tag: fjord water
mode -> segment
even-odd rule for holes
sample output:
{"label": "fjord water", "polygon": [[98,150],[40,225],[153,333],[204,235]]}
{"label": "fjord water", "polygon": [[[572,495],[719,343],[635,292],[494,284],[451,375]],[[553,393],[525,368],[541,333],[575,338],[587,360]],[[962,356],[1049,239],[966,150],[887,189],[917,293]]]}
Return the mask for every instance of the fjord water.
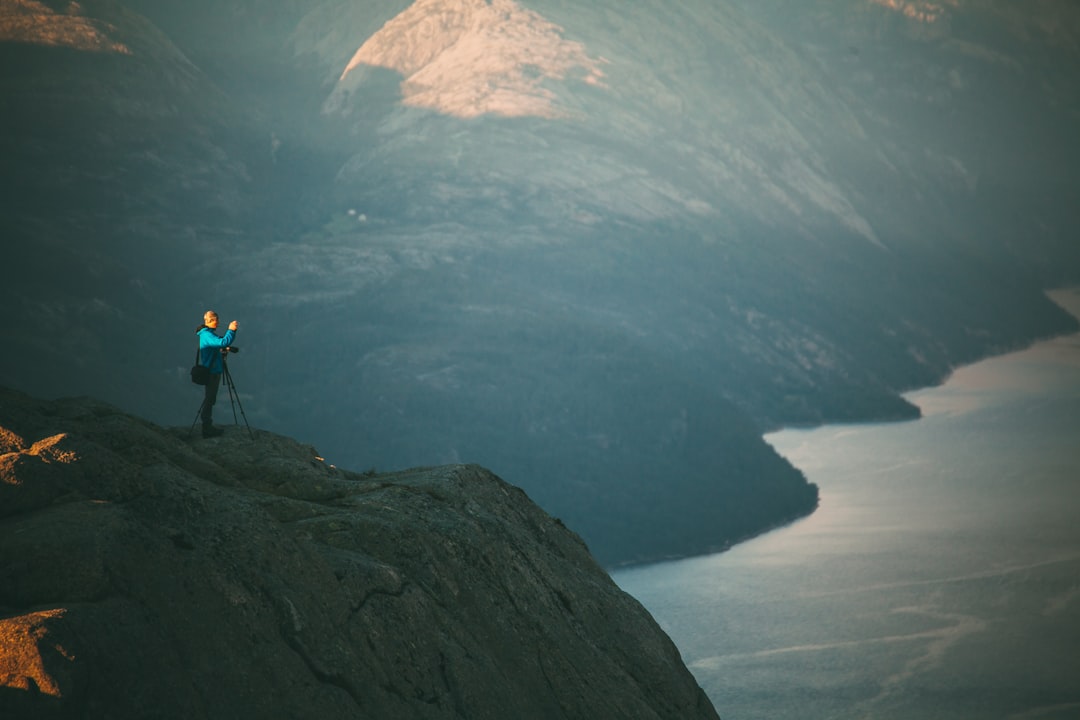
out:
{"label": "fjord water", "polygon": [[[958,370],[943,386],[906,396],[923,409],[922,420],[898,424],[839,426],[773,433],[766,439],[821,488],[820,508],[810,517],[712,556],[618,571],[614,580],[647,607],[680,648],[684,659],[725,720],[850,718],[987,720],[1080,718],[1080,336],[1074,334]],[[1074,314],[1080,314],[1080,292],[1051,294]]]}

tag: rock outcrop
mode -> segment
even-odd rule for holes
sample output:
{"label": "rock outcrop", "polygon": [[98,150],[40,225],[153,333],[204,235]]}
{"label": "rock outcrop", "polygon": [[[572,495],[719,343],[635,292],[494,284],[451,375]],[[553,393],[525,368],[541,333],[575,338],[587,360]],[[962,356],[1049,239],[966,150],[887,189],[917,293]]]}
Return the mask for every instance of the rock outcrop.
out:
{"label": "rock outcrop", "polygon": [[715,712],[667,637],[640,605],[613,584],[577,536],[532,503],[524,493],[477,466],[458,465],[384,474],[347,472],[325,463],[312,447],[267,432],[233,429],[215,440],[187,439],[186,428],[165,429],[85,397],[46,402],[0,388],[0,716],[7,718],[285,718],[716,718]]}

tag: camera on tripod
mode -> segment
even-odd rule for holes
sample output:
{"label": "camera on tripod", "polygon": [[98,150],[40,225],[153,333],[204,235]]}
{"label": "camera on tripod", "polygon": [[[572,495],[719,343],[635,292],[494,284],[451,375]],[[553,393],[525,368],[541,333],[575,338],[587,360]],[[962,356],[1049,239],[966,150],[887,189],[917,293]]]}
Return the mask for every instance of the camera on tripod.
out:
{"label": "camera on tripod", "polygon": [[240,348],[232,346],[228,346],[220,349],[220,352],[223,357],[230,353],[238,353],[240,350]]}

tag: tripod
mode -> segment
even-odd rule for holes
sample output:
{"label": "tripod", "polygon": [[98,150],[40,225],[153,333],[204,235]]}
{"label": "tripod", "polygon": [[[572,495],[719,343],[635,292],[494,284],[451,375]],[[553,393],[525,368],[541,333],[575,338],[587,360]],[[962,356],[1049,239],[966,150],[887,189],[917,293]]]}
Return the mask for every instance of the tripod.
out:
{"label": "tripod", "polygon": [[[246,428],[251,439],[254,440],[254,435],[246,416],[237,390],[227,363],[227,355],[231,349],[224,347],[221,351],[222,369],[222,382],[228,390],[230,405],[234,420],[234,425],[238,425],[237,410],[238,406]],[[201,416],[206,404],[205,396],[189,430],[188,437],[190,438],[196,424]]]}

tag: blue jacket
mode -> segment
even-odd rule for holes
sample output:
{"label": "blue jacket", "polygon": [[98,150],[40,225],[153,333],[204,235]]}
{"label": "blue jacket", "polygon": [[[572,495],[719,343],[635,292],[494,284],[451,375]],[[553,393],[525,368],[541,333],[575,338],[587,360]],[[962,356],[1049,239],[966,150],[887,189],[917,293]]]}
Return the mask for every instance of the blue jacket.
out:
{"label": "blue jacket", "polygon": [[232,344],[236,333],[232,330],[227,330],[223,337],[219,337],[208,327],[204,325],[197,330],[199,341],[199,364],[208,367],[212,374],[223,374],[223,364],[220,349],[228,347]]}

